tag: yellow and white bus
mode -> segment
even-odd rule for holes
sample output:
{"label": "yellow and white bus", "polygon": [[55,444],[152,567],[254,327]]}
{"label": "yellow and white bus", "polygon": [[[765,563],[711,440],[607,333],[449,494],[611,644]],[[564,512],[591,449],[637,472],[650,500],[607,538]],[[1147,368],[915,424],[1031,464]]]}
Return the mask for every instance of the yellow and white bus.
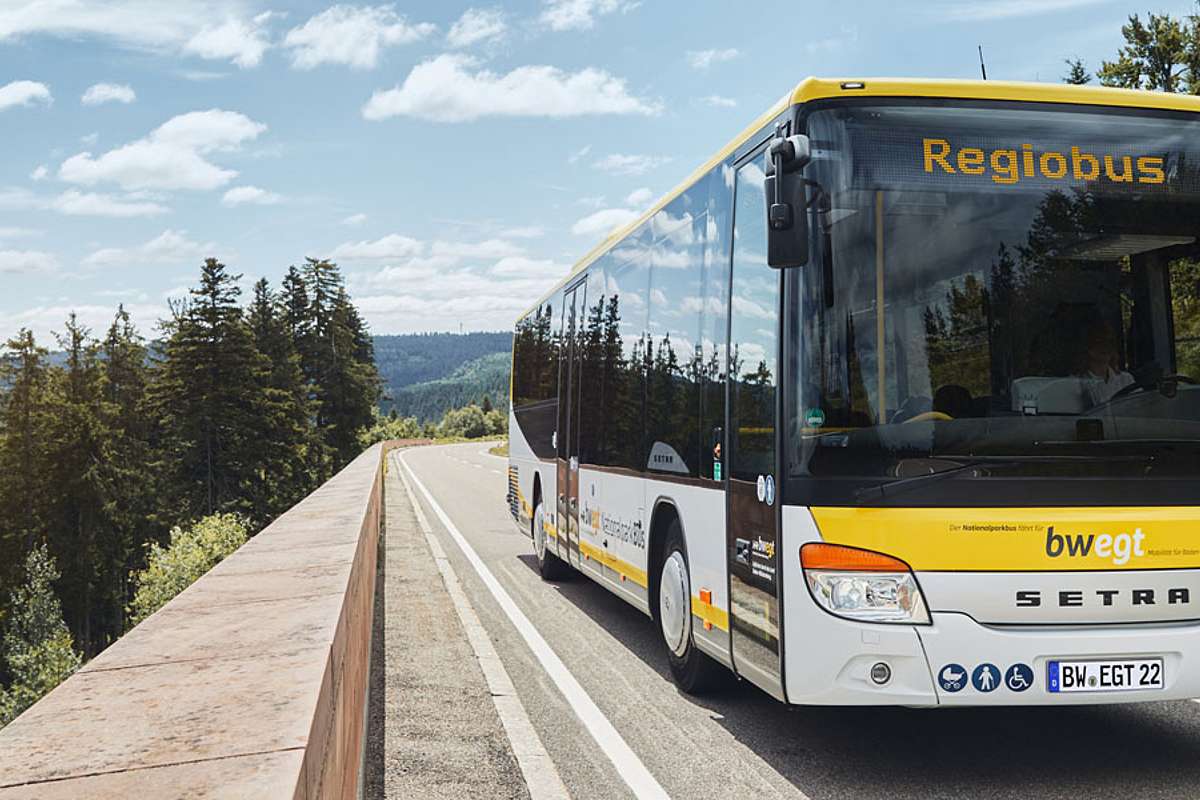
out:
{"label": "yellow and white bus", "polygon": [[544,577],[580,571],[656,619],[678,685],[699,692],[726,668],[787,703],[805,704],[1006,705],[1123,702],[1200,696],[1200,171],[1200,98],[1099,88],[988,82],[808,79],[644,215],[600,244],[517,322],[514,347],[509,479],[512,516],[532,541]]}

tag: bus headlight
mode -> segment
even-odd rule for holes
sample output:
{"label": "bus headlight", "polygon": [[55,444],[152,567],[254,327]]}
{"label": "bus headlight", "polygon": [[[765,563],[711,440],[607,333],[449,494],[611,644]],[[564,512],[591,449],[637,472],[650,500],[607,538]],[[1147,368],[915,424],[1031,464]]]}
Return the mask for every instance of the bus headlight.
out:
{"label": "bus headlight", "polygon": [[833,615],[857,621],[908,624],[930,624],[931,620],[921,591],[908,565],[893,557],[861,549],[822,543],[808,543],[801,547],[800,558],[810,592],[820,606]]}

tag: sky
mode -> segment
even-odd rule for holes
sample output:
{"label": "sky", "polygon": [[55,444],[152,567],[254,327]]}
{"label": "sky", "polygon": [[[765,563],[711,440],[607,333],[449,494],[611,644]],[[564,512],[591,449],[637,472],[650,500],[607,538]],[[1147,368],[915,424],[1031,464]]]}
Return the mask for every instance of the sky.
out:
{"label": "sky", "polygon": [[[339,262],[356,303],[376,334],[510,329],[516,317],[615,226],[635,218],[807,75],[978,78],[977,44],[982,44],[992,79],[1058,81],[1067,57],[1082,57],[1093,69],[1121,46],[1120,27],[1130,13],[1147,11],[1122,0],[924,0],[920,2],[759,2],[753,6],[721,0],[546,0],[479,5],[449,0],[373,5],[223,1],[186,3],[161,0],[0,0],[0,338],[27,327],[48,346],[70,311],[101,335],[122,303],[148,337],[155,336],[170,299],[185,296],[206,256],[217,257],[242,277],[245,291],[261,276],[277,285],[286,268],[311,256]],[[1153,10],[1182,16],[1197,7],[1191,0],[1159,0]]]}

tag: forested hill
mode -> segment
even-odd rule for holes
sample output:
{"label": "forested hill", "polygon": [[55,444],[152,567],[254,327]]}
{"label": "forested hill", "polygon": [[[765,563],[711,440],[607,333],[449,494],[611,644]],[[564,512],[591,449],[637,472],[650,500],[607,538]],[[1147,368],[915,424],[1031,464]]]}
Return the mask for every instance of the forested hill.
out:
{"label": "forested hill", "polygon": [[497,407],[506,408],[512,335],[508,332],[478,332],[462,334],[438,333],[374,336],[374,348],[377,367],[385,386],[381,408],[386,412],[394,408],[402,416],[416,416],[422,421],[440,419],[445,411],[471,403],[480,403],[486,394]]}

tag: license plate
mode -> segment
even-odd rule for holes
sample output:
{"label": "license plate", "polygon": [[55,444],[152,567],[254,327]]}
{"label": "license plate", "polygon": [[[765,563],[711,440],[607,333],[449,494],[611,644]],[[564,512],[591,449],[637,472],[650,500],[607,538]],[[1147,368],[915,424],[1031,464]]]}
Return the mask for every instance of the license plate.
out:
{"label": "license plate", "polygon": [[1056,693],[1079,692],[1107,692],[1164,689],[1163,663],[1161,658],[1144,659],[1081,661],[1053,660],[1048,662],[1047,686],[1050,692]]}

